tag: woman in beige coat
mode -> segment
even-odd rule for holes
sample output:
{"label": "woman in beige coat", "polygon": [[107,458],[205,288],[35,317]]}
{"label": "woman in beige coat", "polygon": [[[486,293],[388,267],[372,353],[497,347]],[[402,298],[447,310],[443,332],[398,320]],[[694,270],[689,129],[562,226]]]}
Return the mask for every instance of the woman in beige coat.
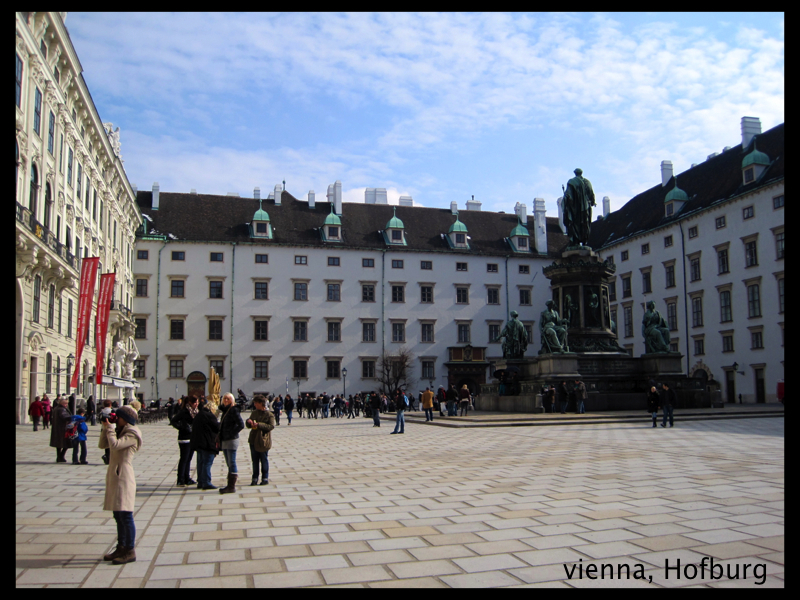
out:
{"label": "woman in beige coat", "polygon": [[140,430],[136,427],[137,417],[136,411],[129,406],[124,406],[116,409],[116,424],[111,423],[107,417],[103,418],[99,447],[110,449],[110,457],[106,477],[106,488],[103,509],[112,511],[117,524],[118,540],[117,548],[111,553],[102,558],[115,564],[123,564],[136,561],[134,549],[135,541],[135,527],[133,517],[136,489],[135,475],[132,463],[135,454],[142,446],[142,436]]}

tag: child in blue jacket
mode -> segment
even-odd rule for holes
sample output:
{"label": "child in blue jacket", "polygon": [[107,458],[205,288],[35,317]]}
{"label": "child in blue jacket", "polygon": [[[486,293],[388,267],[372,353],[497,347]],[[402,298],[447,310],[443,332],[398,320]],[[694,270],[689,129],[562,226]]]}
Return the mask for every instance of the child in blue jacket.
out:
{"label": "child in blue jacket", "polygon": [[[77,428],[78,434],[73,440],[72,464],[88,464],[87,459],[87,453],[86,436],[88,429],[84,416],[85,412],[83,408],[78,408],[76,411],[76,415],[71,418]],[[80,456],[80,463],[78,460],[78,451],[79,447],[81,451]]]}

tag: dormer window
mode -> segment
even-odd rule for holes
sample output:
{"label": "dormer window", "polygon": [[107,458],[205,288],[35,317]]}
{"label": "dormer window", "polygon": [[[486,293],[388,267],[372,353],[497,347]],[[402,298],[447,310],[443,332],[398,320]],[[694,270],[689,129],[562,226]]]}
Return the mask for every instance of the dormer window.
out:
{"label": "dormer window", "polygon": [[770,160],[767,154],[758,150],[756,146],[757,137],[754,137],[752,142],[753,148],[742,160],[743,181],[745,185],[752,183],[758,179],[770,164]]}
{"label": "dormer window", "polygon": [[394,216],[388,221],[384,230],[380,232],[383,237],[386,244],[393,245],[407,245],[404,235],[404,224],[396,215],[396,208],[394,208]]}
{"label": "dormer window", "polygon": [[754,172],[754,168],[752,167],[744,170],[744,182],[745,184],[753,182],[755,179]]}
{"label": "dormer window", "polygon": [[518,216],[518,224],[511,232],[509,236],[508,241],[515,252],[520,252],[529,253],[530,251],[529,238],[530,235],[528,230],[522,223],[521,219]]}
{"label": "dormer window", "polygon": [[521,237],[518,241],[518,245],[520,249],[527,249],[528,247],[528,242],[527,238]]}
{"label": "dormer window", "polygon": [[339,227],[329,226],[328,229],[328,237],[331,238],[338,238],[339,236]]}
{"label": "dormer window", "polygon": [[449,229],[446,238],[450,247],[456,249],[469,249],[468,238],[469,240],[468,231],[466,225],[460,221],[457,212],[456,215],[456,220]]}
{"label": "dormer window", "polygon": [[679,212],[684,205],[689,200],[688,195],[686,192],[678,187],[677,178],[676,176],[674,179],[675,184],[673,188],[666,194],[664,202],[665,208],[665,214],[667,218],[674,214]]}
{"label": "dormer window", "polygon": [[395,242],[401,242],[402,240],[402,231],[400,230],[392,230],[391,235],[392,241]]}
{"label": "dormer window", "polygon": [[267,235],[267,228],[268,224],[263,222],[261,223],[257,223],[256,226],[256,233],[259,235]]}
{"label": "dormer window", "polygon": [[462,233],[457,233],[455,234],[456,242],[454,242],[458,245],[461,245],[466,244],[466,235]]}
{"label": "dormer window", "polygon": [[666,216],[668,217],[673,215],[674,209],[673,203],[670,203],[666,205]]}
{"label": "dormer window", "polygon": [[321,232],[323,242],[343,242],[341,235],[342,223],[341,218],[334,213],[334,204],[331,202],[331,211],[325,220]]}
{"label": "dormer window", "polygon": [[249,226],[250,232],[250,237],[256,239],[272,239],[272,230],[268,213],[261,208],[261,201],[259,198],[259,208],[255,213]]}

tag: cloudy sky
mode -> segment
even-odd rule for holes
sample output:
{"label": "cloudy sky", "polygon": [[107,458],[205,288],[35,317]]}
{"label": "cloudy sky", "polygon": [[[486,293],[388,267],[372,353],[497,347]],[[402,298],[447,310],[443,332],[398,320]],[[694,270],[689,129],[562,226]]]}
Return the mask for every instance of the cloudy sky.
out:
{"label": "cloudy sky", "polygon": [[581,167],[599,197],[610,196],[613,211],[636,194],[660,183],[660,160],[671,159],[678,173],[726,146],[740,144],[740,117],[760,117],[764,131],[784,121],[784,17],[782,13],[497,14],[267,14],[69,13],[66,23],[101,118],[121,128],[122,155],[131,182],[146,190],[157,180],[164,191],[251,195],[257,185],[264,195],[283,179],[293,196],[304,199],[311,188],[323,200],[329,183],[342,180],[345,201],[363,202],[365,187],[387,187],[391,203],[404,193],[423,206],[446,207],[455,199],[461,208],[473,194],[485,210],[512,212],[514,203],[546,198],[548,215],[557,215],[555,201],[575,167]]}

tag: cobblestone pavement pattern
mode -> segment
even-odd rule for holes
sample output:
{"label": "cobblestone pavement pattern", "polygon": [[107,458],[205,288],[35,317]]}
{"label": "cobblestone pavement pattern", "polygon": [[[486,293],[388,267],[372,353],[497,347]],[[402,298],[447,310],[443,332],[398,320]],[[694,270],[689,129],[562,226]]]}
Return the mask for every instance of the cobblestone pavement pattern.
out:
{"label": "cobblestone pavement pattern", "polygon": [[[111,513],[101,511],[105,470],[97,444],[99,427],[90,427],[88,467],[56,463],[48,431],[30,432],[30,425],[16,428],[16,587],[248,587],[317,586],[385,587],[618,586],[756,586],[752,566],[746,580],[719,579],[666,575],[663,562],[699,563],[704,555],[723,565],[766,564],[764,587],[784,587],[784,418],[679,422],[671,430],[630,423],[608,423],[577,426],[450,429],[407,423],[405,435],[390,436],[391,419],[377,430],[368,419],[295,420],[291,427],[282,424],[273,434],[268,487],[241,487],[229,495],[174,486],[178,453],[175,430],[164,423],[143,425],[144,448],[134,461],[137,478],[137,562],[118,567],[102,562],[101,556],[116,543],[116,529]],[[612,564],[615,579],[566,578],[565,565]],[[616,578],[618,564],[642,565],[648,580]],[[245,436],[239,454],[240,481],[247,484],[251,474]],[[214,483],[224,485],[224,459],[220,453],[212,469]]]}

